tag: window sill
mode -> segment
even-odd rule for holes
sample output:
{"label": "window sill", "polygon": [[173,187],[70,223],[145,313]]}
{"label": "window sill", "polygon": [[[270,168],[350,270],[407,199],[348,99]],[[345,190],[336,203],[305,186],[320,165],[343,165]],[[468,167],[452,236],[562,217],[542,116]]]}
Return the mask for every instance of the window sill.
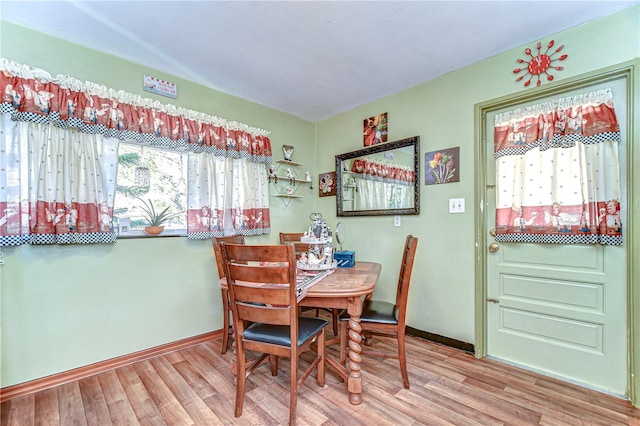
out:
{"label": "window sill", "polygon": [[117,236],[117,239],[131,239],[167,237],[186,237],[187,233],[186,229],[165,229],[161,234],[155,235],[150,235],[146,234],[143,230],[133,230],[126,233],[122,233]]}

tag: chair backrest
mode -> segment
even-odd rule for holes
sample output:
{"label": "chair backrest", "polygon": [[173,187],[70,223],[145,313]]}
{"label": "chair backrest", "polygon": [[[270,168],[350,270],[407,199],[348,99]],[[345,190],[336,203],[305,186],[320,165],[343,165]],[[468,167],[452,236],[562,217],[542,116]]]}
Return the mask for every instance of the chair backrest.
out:
{"label": "chair backrest", "polygon": [[239,234],[239,235],[228,236],[222,237],[212,237],[212,244],[219,274],[219,278],[223,278],[225,275],[225,268],[220,248],[220,244],[222,243],[245,244],[245,240],[244,235]]}
{"label": "chair backrest", "polygon": [[292,245],[294,249],[294,255],[297,261],[300,257],[302,253],[306,253],[309,251],[311,244],[307,243],[297,242],[293,242],[289,244]]}
{"label": "chair backrest", "polygon": [[412,271],[418,242],[418,238],[411,235],[407,235],[402,258],[399,275],[396,299],[396,306],[398,313],[398,323],[402,326],[404,326],[406,318],[406,307],[407,303]]}
{"label": "chair backrest", "polygon": [[301,240],[304,235],[304,232],[294,233],[288,233],[280,232],[279,236],[280,240],[280,244],[285,244],[302,241]]}
{"label": "chair backrest", "polygon": [[234,318],[234,324],[238,324],[237,333],[242,334],[245,321],[277,325],[290,325],[292,342],[296,342],[298,337],[297,322],[296,266],[292,245],[246,245],[221,243],[221,250],[226,269],[226,275]]}

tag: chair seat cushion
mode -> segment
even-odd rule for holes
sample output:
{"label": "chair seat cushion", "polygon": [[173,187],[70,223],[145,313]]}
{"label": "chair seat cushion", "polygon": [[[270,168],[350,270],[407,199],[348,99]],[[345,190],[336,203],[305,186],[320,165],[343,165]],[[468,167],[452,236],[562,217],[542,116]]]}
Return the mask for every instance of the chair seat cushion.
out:
{"label": "chair seat cushion", "polygon": [[[396,306],[392,303],[382,301],[366,300],[363,304],[363,310],[360,319],[367,322],[385,324],[398,324]],[[342,321],[349,320],[349,314],[345,312],[338,318]]]}
{"label": "chair seat cushion", "polygon": [[[244,334],[244,339],[283,346],[291,346],[290,329],[289,325],[273,325],[258,323],[254,323],[246,328]],[[301,345],[311,339],[327,325],[328,321],[323,319],[307,317],[299,317],[298,322],[298,345]]]}

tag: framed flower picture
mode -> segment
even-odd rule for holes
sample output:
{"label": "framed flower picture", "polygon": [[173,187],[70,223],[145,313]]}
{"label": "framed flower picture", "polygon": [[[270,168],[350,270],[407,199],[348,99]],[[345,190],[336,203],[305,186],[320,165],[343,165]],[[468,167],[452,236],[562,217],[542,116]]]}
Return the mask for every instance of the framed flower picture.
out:
{"label": "framed flower picture", "polygon": [[460,182],[459,157],[459,147],[456,147],[425,153],[425,185],[442,184],[456,182]]}
{"label": "framed flower picture", "polygon": [[387,113],[384,113],[368,118],[363,121],[363,129],[364,145],[365,147],[381,143],[387,142],[388,130]]}
{"label": "framed flower picture", "polygon": [[336,174],[334,170],[333,172],[329,172],[323,173],[319,175],[319,183],[318,188],[320,197],[331,196],[336,196]]}

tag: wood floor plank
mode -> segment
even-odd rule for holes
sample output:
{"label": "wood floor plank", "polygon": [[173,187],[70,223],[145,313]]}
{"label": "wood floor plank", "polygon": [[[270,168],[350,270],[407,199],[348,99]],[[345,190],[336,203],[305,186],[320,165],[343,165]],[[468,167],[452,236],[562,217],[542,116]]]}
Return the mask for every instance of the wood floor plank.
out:
{"label": "wood floor plank", "polygon": [[538,387],[551,390],[562,393],[592,404],[596,404],[605,409],[612,409],[627,414],[632,414],[637,410],[629,403],[621,405],[620,399],[611,395],[606,395],[591,389],[586,389],[575,384],[563,382],[557,379],[541,376],[536,379],[535,383]]}
{"label": "wood floor plank", "polygon": [[[444,385],[438,382],[431,382],[425,386],[425,388],[472,408],[480,412],[512,425],[520,425],[535,424],[539,421],[540,415],[534,411],[511,403],[510,401],[498,398],[493,393],[485,392],[468,392],[468,385],[451,382],[449,386]],[[494,391],[499,393],[499,388]],[[421,398],[421,392],[417,392]]]}
{"label": "wood floor plank", "polygon": [[579,417],[592,419],[595,421],[601,421],[608,425],[621,424],[628,424],[627,416],[621,413],[603,408],[599,406],[587,403],[572,397],[564,395],[562,392],[550,392],[534,386],[518,388],[510,387],[505,389],[509,394],[514,393],[521,395],[526,392],[527,397],[531,399],[547,405],[551,403],[555,405],[563,408],[565,412],[569,412]]}
{"label": "wood floor plank", "polygon": [[476,416],[474,410],[467,406],[465,406],[453,398],[448,398],[431,389],[425,387],[412,392],[403,392],[398,395],[399,398],[420,408],[426,406],[430,407],[430,414],[433,415],[457,425],[463,424],[468,425],[474,425],[493,424],[497,421],[486,413],[478,412]]}
{"label": "wood floor plank", "polygon": [[118,369],[117,374],[129,401],[140,423],[143,424],[166,425],[161,413],[153,401],[136,371],[133,366],[129,365]]}
{"label": "wood floor plank", "polygon": [[370,402],[365,401],[359,405],[350,405],[344,392],[344,388],[340,386],[340,391],[327,392],[323,394],[328,403],[338,406],[342,406],[343,410],[348,413],[348,417],[340,417],[332,416],[332,420],[333,424],[345,424],[345,420],[350,425],[363,425],[374,426],[393,425],[377,413],[370,410],[371,404]]}
{"label": "wood floor plank", "polygon": [[185,361],[173,364],[173,366],[186,382],[198,395],[203,400],[217,393],[216,389],[198,372],[190,362]]}
{"label": "wood floor plank", "polygon": [[634,415],[632,414],[629,418],[629,426],[640,426],[640,418],[632,416]]}
{"label": "wood floor plank", "polygon": [[199,398],[194,390],[190,388],[180,375],[164,357],[158,357],[150,360],[151,364],[167,386],[175,396],[196,425],[222,424],[221,422],[203,401]]}
{"label": "wood floor plank", "polygon": [[[350,405],[346,383],[328,368],[324,387],[318,387],[313,373],[298,389],[297,425],[304,426],[464,425],[496,426],[501,425],[527,426],[620,425],[640,426],[640,410],[632,406],[628,401],[489,359],[477,359],[469,353],[408,336],[407,345],[410,389],[403,389],[398,360],[366,357],[362,359],[363,400],[360,405]],[[272,377],[266,364],[251,374],[247,380],[244,409],[241,418],[234,417],[235,395],[235,376],[229,368],[234,353],[219,354],[220,341],[210,341],[63,385],[3,402],[0,406],[0,426],[61,425],[165,425],[176,426],[243,425],[278,426],[288,422],[290,360],[281,358],[278,376]],[[375,349],[393,349],[393,339],[375,337]],[[338,357],[338,346],[329,346],[327,356]],[[305,354],[302,364],[307,365],[313,354]]]}
{"label": "wood floor plank", "polygon": [[305,403],[313,407],[313,409],[327,419],[324,424],[329,424],[336,419],[346,419],[350,418],[350,406],[346,404],[335,404],[328,400],[325,395],[328,393],[343,393],[342,388],[336,388],[343,385],[336,382],[331,383],[333,384],[327,384],[323,387],[318,387],[315,383],[305,386],[305,390],[300,394]]}
{"label": "wood floor plank", "polygon": [[260,423],[260,418],[250,416],[253,413],[246,412],[239,418],[234,417],[235,399],[230,400],[220,394],[215,394],[203,400],[207,406],[211,409],[224,425],[229,425],[233,424],[238,425],[248,425]]}
{"label": "wood floor plank", "polygon": [[75,425],[80,426],[87,425],[86,418],[78,381],[67,383],[59,386],[58,390],[58,394],[60,414],[60,422],[64,425]]}
{"label": "wood floor plank", "polygon": [[[425,400],[429,401],[438,406],[446,407],[450,412],[455,414],[455,418],[451,415],[452,419],[457,423],[486,425],[487,426],[496,426],[504,424],[505,418],[500,418],[492,408],[473,400],[458,397],[444,394],[427,386],[425,386],[410,392],[400,392],[396,397],[410,403],[418,409],[423,405]],[[513,420],[513,424],[518,423]]]}
{"label": "wood floor plank", "polygon": [[119,425],[134,425],[138,424],[137,417],[117,376],[116,370],[112,370],[98,375],[98,379],[108,408],[112,424]]}
{"label": "wood floor plank", "polygon": [[214,341],[210,341],[192,348],[200,353],[204,358],[208,360],[214,368],[219,369],[225,368],[225,369],[229,370],[229,361],[233,355],[232,356],[233,350],[230,346],[227,353],[223,355],[220,353],[219,344],[215,344],[221,340]]}
{"label": "wood floor plank", "polygon": [[[3,410],[7,410],[6,417],[6,424],[10,426],[27,426],[35,424],[35,394],[29,394],[3,403],[1,407]],[[4,421],[5,417],[3,414],[0,418]]]}
{"label": "wood floor plank", "polygon": [[[51,388],[35,393],[35,426],[55,426],[60,425],[58,390],[57,388]],[[46,422],[42,420],[46,418]]]}
{"label": "wood floor plank", "polygon": [[184,361],[184,357],[180,351],[176,351],[163,355],[165,359],[171,364],[179,363]]}
{"label": "wood floor plank", "polygon": [[202,395],[203,400],[214,394],[220,394],[224,397],[230,399],[235,399],[235,390],[234,377],[231,373],[228,364],[220,369],[215,368],[215,361],[212,363],[207,352],[199,351],[195,349],[184,350],[184,355],[185,361],[189,363],[191,367],[210,387],[213,393],[210,395]]}
{"label": "wood floor plank", "polygon": [[[281,359],[279,366],[279,371],[276,377],[271,376],[268,364],[262,366],[251,374],[248,379],[255,385],[252,395],[255,395],[255,389],[267,389],[270,397],[277,399],[284,409],[286,414],[285,423],[288,421],[288,414],[290,399],[290,391],[289,387],[290,377],[290,362]],[[317,384],[314,373],[306,379],[303,385],[299,387],[297,397],[297,410],[300,420],[309,425],[323,424],[329,419],[312,401],[317,395],[313,392],[312,388],[322,389]]]}
{"label": "wood floor plank", "polygon": [[82,399],[84,406],[87,423],[90,426],[97,426],[109,424],[111,420],[109,409],[97,376],[93,376],[79,381],[79,386]]}
{"label": "wood floor plank", "polygon": [[274,397],[274,391],[270,388],[266,388],[254,387],[253,389],[245,393],[243,407],[243,416],[245,412],[253,412],[256,417],[260,419],[265,416],[270,420],[264,420],[269,424],[275,424],[279,425],[288,424],[289,414],[288,406],[282,403],[278,398]]}
{"label": "wood floor plank", "polygon": [[[530,411],[539,414],[541,417],[540,422],[544,416],[547,422],[551,419],[555,419],[568,425],[581,424],[585,421],[574,413],[566,411],[562,406],[558,405],[541,403],[531,398],[528,393],[517,395],[507,390],[493,391],[488,390],[483,383],[479,389],[490,393],[493,398],[502,400],[509,406],[519,406],[528,413]],[[466,387],[460,390],[468,395],[478,397],[478,392],[473,381],[465,382]],[[492,404],[497,405],[502,405],[499,403],[494,403],[492,398]]]}
{"label": "wood floor plank", "polygon": [[168,425],[184,426],[193,424],[193,421],[189,415],[175,396],[157,373],[149,361],[142,361],[132,365],[147,390],[151,399],[162,414],[165,421]]}

